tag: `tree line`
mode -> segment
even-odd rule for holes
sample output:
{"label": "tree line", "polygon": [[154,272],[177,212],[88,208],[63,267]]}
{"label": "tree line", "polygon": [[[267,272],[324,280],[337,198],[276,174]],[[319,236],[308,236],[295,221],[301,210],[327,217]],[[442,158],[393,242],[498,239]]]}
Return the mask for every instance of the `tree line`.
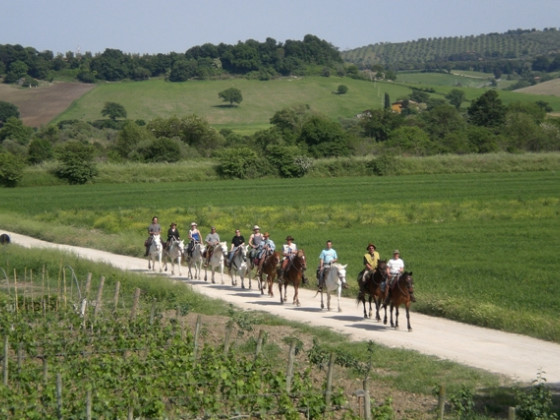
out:
{"label": "tree line", "polygon": [[0,74],[6,83],[18,82],[25,85],[32,85],[39,80],[48,80],[53,78],[55,74],[60,73],[72,76],[83,82],[93,83],[98,80],[115,81],[126,79],[135,80],[144,80],[151,77],[166,76],[168,80],[177,82],[195,78],[205,79],[223,74],[240,75],[262,79],[278,76],[301,75],[311,72],[327,72],[337,69],[343,72],[344,66],[339,51],[329,43],[313,35],[306,35],[302,41],[288,40],[282,43],[268,37],[265,42],[259,42],[252,39],[232,45],[221,43],[217,45],[209,43],[193,47],[182,53],[173,52],[166,54],[128,54],[116,49],[107,49],[99,54],[70,52],[55,54],[50,50],[39,52],[35,48],[8,44],[0,45]]}

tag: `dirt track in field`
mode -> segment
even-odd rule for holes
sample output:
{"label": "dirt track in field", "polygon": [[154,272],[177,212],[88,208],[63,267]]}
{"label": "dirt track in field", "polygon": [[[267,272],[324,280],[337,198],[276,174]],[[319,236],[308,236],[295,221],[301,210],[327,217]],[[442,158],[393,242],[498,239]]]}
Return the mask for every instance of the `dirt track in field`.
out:
{"label": "dirt track in field", "polygon": [[[224,285],[218,273],[215,284],[199,280],[191,280],[186,277],[186,268],[182,267],[182,274],[173,278],[196,291],[213,298],[225,300],[243,309],[265,311],[295,321],[322,327],[327,327],[345,335],[352,341],[372,341],[388,347],[409,349],[491,372],[528,384],[537,378],[538,372],[543,372],[548,384],[560,390],[560,344],[553,343],[524,336],[465,324],[412,312],[410,318],[413,331],[408,333],[403,309],[400,315],[400,329],[396,330],[375,321],[363,319],[362,308],[357,306],[354,298],[341,298],[341,312],[320,310],[320,297],[312,290],[300,288],[300,308],[290,304],[280,304],[277,289],[274,297],[261,296],[254,282],[252,290],[231,286],[231,279],[226,273],[223,277]],[[50,243],[7,231],[13,243],[26,247],[53,248],[72,253],[86,259],[110,264],[120,269],[147,272],[147,261],[141,258],[129,257],[92,249]],[[292,301],[293,288],[289,288],[288,301]],[[333,297],[333,305],[336,310],[336,297]]]}
{"label": "dirt track in field", "polygon": [[11,103],[17,106],[20,112],[20,117],[24,125],[32,127],[39,127],[47,124],[71,105],[73,101],[78,99],[84,94],[94,88],[95,84],[89,84],[70,82],[54,82],[56,83],[43,84],[35,88],[24,88],[0,83],[0,100]]}

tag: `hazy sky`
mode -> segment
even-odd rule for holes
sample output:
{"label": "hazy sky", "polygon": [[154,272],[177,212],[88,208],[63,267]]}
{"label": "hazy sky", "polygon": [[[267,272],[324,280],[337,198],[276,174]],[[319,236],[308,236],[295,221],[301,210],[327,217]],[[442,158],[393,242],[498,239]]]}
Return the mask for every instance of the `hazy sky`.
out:
{"label": "hazy sky", "polygon": [[75,52],[102,52],[107,48],[118,49],[126,53],[154,53],[184,52],[191,47],[208,43],[234,44],[251,39],[262,42],[269,36],[279,42],[289,40],[302,40],[306,34],[312,34],[331,43],[342,51],[375,43],[411,41],[421,38],[484,34],[492,32],[501,33],[511,29],[541,29],[560,26],[560,0],[278,0],[197,0],[8,0],[0,8],[0,44],[15,44],[56,53]]}

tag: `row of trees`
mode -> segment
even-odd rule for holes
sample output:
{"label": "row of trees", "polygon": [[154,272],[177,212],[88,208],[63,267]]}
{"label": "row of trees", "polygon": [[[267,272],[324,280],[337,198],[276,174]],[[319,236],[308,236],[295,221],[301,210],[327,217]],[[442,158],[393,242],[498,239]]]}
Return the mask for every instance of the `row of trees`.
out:
{"label": "row of trees", "polygon": [[[328,157],[400,154],[422,156],[445,153],[485,153],[499,151],[548,151],[560,149],[560,120],[546,117],[547,103],[539,103],[503,105],[497,90],[489,90],[463,108],[464,92],[454,88],[445,99],[432,98],[428,92],[417,90],[402,100],[402,110],[399,114],[390,109],[391,101],[386,94],[386,109],[370,109],[356,118],[334,121],[304,105],[280,109],[270,119],[271,127],[243,137],[229,130],[216,131],[203,117],[195,115],[155,119],[148,122],[126,120],[126,110],[118,104],[107,103],[101,111],[111,124],[88,123],[79,121],[67,121],[35,130],[24,126],[17,116],[10,116],[0,130],[0,149],[6,161],[33,164],[55,159],[61,163],[55,174],[73,183],[85,183],[96,175],[94,160],[153,162],[172,162],[200,157],[217,159],[220,163],[219,172],[222,177],[248,178],[262,176],[301,177],[310,169],[314,159]],[[4,173],[5,185],[16,185],[17,181],[12,174]]]}
{"label": "row of trees", "polygon": [[343,62],[338,50],[329,43],[313,35],[306,35],[302,41],[290,40],[282,43],[270,38],[263,42],[249,40],[232,45],[222,43],[217,46],[209,43],[191,48],[184,53],[176,53],[148,55],[127,54],[117,49],[107,49],[102,53],[95,55],[89,52],[80,55],[72,52],[54,55],[52,51],[40,52],[31,47],[23,47],[19,45],[0,45],[0,75],[4,75],[4,82],[9,83],[29,79],[37,79],[46,80],[52,77],[54,72],[66,72],[84,82],[93,82],[97,80],[117,81],[125,79],[140,80],[165,75],[172,81],[184,81],[194,77],[207,78],[225,73],[237,75],[251,75],[263,79],[279,75],[303,74],[311,68],[344,70]]}

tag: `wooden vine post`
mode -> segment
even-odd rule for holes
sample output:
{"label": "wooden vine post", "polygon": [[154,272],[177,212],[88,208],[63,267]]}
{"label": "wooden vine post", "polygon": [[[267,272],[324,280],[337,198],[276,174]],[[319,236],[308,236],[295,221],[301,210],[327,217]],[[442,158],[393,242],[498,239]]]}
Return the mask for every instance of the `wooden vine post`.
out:
{"label": "wooden vine post", "polygon": [[325,395],[325,403],[328,410],[331,407],[332,389],[333,378],[335,362],[336,358],[334,352],[330,354],[330,356],[328,368],[326,388]]}
{"label": "wooden vine post", "polygon": [[286,380],[286,390],[289,394],[291,391],[293,377],[294,365],[295,353],[296,341],[292,340],[289,351],[289,357],[287,369]]}
{"label": "wooden vine post", "polygon": [[96,318],[98,314],[101,309],[102,303],[102,295],[104,286],[105,278],[104,276],[101,276],[96,300],[96,304],[94,312],[94,318]]}

